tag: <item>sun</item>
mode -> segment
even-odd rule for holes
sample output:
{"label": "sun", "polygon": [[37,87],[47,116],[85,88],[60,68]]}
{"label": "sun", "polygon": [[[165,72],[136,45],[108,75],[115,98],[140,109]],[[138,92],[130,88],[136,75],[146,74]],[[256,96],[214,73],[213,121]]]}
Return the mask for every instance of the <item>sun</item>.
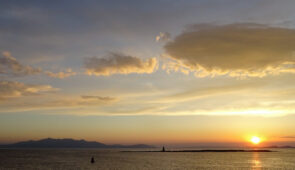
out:
{"label": "sun", "polygon": [[257,143],[258,145],[261,141],[261,139],[259,137],[255,136],[254,136],[251,138],[251,142],[256,145]]}

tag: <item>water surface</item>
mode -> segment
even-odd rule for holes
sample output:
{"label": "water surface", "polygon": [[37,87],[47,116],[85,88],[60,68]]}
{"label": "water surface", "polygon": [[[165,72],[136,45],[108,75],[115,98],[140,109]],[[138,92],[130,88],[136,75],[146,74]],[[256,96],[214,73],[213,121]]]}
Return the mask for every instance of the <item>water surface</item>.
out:
{"label": "water surface", "polygon": [[[136,169],[198,169],[295,169],[295,149],[276,149],[277,152],[247,153],[249,152],[225,153],[199,152],[195,153],[169,152],[122,152],[118,149],[111,150],[91,149],[0,149],[0,169],[64,169],[121,169],[125,170]],[[93,164],[89,163],[92,156],[94,157],[96,162]]]}

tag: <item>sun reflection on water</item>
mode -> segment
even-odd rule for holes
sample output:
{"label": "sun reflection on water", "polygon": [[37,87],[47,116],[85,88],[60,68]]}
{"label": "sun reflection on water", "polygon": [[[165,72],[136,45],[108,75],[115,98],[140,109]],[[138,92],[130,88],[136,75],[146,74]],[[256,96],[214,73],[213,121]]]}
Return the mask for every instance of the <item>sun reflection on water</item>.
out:
{"label": "sun reflection on water", "polygon": [[261,169],[262,166],[261,163],[259,156],[259,153],[255,153],[254,151],[252,161],[252,168],[259,169]]}

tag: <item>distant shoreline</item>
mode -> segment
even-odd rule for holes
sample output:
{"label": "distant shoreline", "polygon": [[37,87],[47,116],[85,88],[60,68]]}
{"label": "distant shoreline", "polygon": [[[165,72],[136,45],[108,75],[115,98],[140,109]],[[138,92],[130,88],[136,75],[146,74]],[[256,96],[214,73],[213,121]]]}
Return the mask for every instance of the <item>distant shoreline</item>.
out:
{"label": "distant shoreline", "polygon": [[[266,150],[169,150],[171,151],[167,150],[169,151],[163,151],[166,152],[274,152],[276,151]],[[164,152],[162,151],[121,151],[124,152]]]}

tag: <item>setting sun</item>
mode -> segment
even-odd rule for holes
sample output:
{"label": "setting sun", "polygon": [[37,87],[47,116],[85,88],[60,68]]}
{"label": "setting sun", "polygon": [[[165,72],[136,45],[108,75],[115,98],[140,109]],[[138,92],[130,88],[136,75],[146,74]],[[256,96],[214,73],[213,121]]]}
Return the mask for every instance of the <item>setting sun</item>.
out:
{"label": "setting sun", "polygon": [[262,141],[261,140],[259,137],[255,136],[254,135],[251,139],[251,142],[254,144],[258,144]]}

